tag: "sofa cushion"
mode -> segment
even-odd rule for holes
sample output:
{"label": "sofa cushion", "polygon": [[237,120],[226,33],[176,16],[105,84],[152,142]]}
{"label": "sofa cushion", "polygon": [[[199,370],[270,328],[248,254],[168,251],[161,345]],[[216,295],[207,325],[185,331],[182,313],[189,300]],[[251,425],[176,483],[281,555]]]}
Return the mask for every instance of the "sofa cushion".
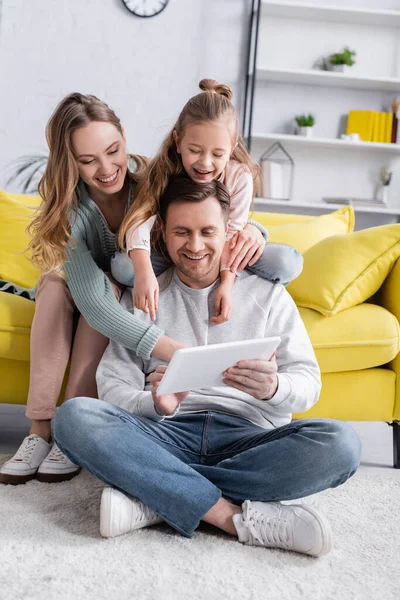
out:
{"label": "sofa cushion", "polygon": [[396,356],[400,349],[400,328],[397,319],[386,309],[376,305],[365,303],[340,312],[333,317],[326,317],[312,309],[300,308],[299,310],[313,345],[319,364],[322,373],[352,371],[370,368],[386,364]]}
{"label": "sofa cushion", "polygon": [[334,315],[340,311],[362,303],[373,295],[380,288],[400,254],[400,224],[393,224],[358,231],[349,235],[332,236],[319,242],[305,253],[303,271],[299,277],[291,283],[287,288],[298,306],[311,308],[328,316]]}
{"label": "sofa cushion", "polygon": [[[294,222],[284,222],[284,224],[270,225],[271,221],[276,223],[277,221],[271,218],[268,213],[264,213],[256,212],[252,214],[252,218],[258,221],[267,228],[270,242],[286,244],[294,247],[302,253],[306,252],[309,248],[328,236],[332,236],[336,234],[343,234],[352,232],[354,228],[354,209],[350,206],[346,206],[336,211],[316,217],[306,217],[305,220],[297,220]],[[295,215],[285,215],[292,219]],[[282,215],[279,216],[282,221]]]}
{"label": "sofa cushion", "polygon": [[11,194],[0,190],[0,279],[12,282],[25,288],[31,288],[35,287],[39,274],[39,270],[35,268],[28,259],[32,255],[28,252],[25,252],[29,241],[25,230],[33,218],[35,209],[40,205],[41,200],[39,196]]}
{"label": "sofa cushion", "polygon": [[0,293],[0,360],[4,358],[10,360],[25,361],[29,361],[30,353],[30,333],[35,307],[34,302],[16,295],[5,293]]}

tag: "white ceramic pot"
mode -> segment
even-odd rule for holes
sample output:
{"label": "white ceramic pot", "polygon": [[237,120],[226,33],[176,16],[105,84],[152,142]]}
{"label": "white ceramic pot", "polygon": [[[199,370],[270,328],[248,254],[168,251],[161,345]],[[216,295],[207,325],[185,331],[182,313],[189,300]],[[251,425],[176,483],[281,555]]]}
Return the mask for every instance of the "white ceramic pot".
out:
{"label": "white ceramic pot", "polygon": [[297,135],[310,138],[313,134],[313,126],[308,126],[306,127],[298,127],[297,130]]}
{"label": "white ceramic pot", "polygon": [[332,64],[328,62],[328,70],[334,72],[341,73],[343,73],[347,70],[348,66],[344,64]]}

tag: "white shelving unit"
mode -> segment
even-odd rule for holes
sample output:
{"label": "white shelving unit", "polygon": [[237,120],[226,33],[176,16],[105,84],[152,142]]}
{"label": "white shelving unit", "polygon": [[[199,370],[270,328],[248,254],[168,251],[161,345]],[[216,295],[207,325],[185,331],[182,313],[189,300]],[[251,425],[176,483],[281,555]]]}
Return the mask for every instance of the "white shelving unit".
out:
{"label": "white shelving unit", "polygon": [[[363,8],[362,0],[350,0],[360,6],[340,6],[307,2],[287,2],[261,0],[255,2],[256,9],[253,21],[257,31],[249,59],[250,116],[246,133],[255,159],[259,160],[261,154],[275,142],[280,142],[295,161],[295,176],[293,196],[290,202],[267,199],[257,199],[258,206],[265,210],[295,207],[299,209],[326,212],[342,206],[322,202],[323,197],[345,197],[374,198],[380,170],[383,166],[394,172],[389,192],[390,208],[370,207],[355,207],[356,214],[380,223],[400,216],[400,144],[344,141],[340,136],[345,131],[348,112],[353,109],[374,110],[390,110],[393,98],[400,95],[400,2],[398,11],[379,9],[380,1],[376,0],[376,9]],[[346,45],[356,50],[356,64],[345,73],[328,72],[315,68],[322,58],[341,50]],[[316,122],[314,137],[308,138],[295,135],[295,114],[315,114]]]}
{"label": "white shelving unit", "polygon": [[378,78],[363,76],[353,76],[343,73],[315,70],[259,68],[257,71],[257,79],[267,81],[283,83],[290,83],[306,85],[312,85],[336,87],[347,87],[352,89],[379,90],[390,91],[400,93],[400,79],[387,77],[383,78]]}
{"label": "white shelving unit", "polygon": [[352,151],[363,150],[370,152],[374,152],[374,151],[382,153],[386,152],[392,154],[396,154],[400,155],[400,144],[395,144],[372,142],[367,142],[359,141],[355,142],[336,138],[320,138],[314,137],[308,138],[296,135],[282,134],[277,134],[273,133],[269,134],[258,133],[254,133],[252,137],[257,140],[262,140],[279,141],[283,143],[290,143],[296,145],[302,145],[313,146],[323,148],[335,147],[348,149]]}
{"label": "white shelving unit", "polygon": [[400,27],[400,11],[386,10],[362,9],[352,7],[328,5],[318,5],[314,3],[284,2],[271,2],[267,0],[262,0],[262,6],[263,14],[267,16],[303,18],[315,21],[325,21],[343,23],[379,26]]}
{"label": "white shelving unit", "polygon": [[[289,201],[283,200],[276,200],[261,198],[255,198],[255,203],[260,206],[273,207],[284,207],[289,209],[293,206],[303,209],[316,209],[329,212],[343,208],[344,204],[322,202],[318,203],[314,202],[296,202],[295,204]],[[353,205],[355,213],[375,214],[393,216],[400,216],[400,208],[396,208],[386,207],[387,208],[362,206]]]}

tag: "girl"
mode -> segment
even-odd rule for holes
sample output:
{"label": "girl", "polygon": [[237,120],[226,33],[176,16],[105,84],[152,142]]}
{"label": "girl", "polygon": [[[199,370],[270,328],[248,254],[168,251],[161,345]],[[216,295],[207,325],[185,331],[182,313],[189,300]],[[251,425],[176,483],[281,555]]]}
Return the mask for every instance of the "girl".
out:
{"label": "girl", "polygon": [[139,186],[135,201],[128,211],[120,230],[119,239],[121,247],[126,247],[133,264],[117,255],[112,262],[112,273],[117,280],[127,285],[134,283],[133,299],[136,307],[150,313],[151,319],[155,320],[158,298],[158,286],[156,275],[166,269],[166,263],[158,256],[150,257],[150,231],[152,235],[152,246],[156,245],[160,235],[159,223],[156,219],[159,200],[165,190],[170,176],[185,173],[195,181],[201,183],[216,179],[221,180],[228,188],[231,198],[231,204],[228,236],[221,262],[221,282],[216,295],[214,323],[221,323],[229,319],[231,311],[232,286],[237,273],[246,267],[254,273],[271,281],[286,284],[301,273],[303,260],[302,255],[296,250],[288,246],[276,244],[266,244],[267,232],[248,217],[253,194],[253,183],[258,177],[258,165],[252,160],[239,133],[238,113],[231,102],[232,92],[230,88],[213,80],[203,79],[199,85],[202,92],[191,98],[183,108],[173,129],[166,138],[159,152],[151,162]]}
{"label": "girl", "polygon": [[[72,477],[80,471],[50,440],[51,426],[72,347],[74,308],[78,308],[81,314],[75,335],[65,399],[80,396],[97,396],[95,373],[99,361],[108,343],[108,338],[118,341],[146,359],[151,354],[170,361],[175,349],[183,346],[163,335],[163,331],[154,325],[148,327],[117,303],[122,290],[107,273],[110,269],[110,258],[116,248],[118,229],[132,203],[140,173],[129,171],[125,137],[119,119],[109,107],[94,96],[74,93],[62,100],[51,117],[46,130],[50,153],[46,169],[39,188],[43,201],[40,211],[30,227],[33,234],[30,244],[33,260],[44,272],[37,287],[35,313],[31,333],[30,385],[26,415],[33,420],[30,432],[13,458],[3,465],[0,472],[0,482],[18,484],[36,477],[42,481],[61,481]],[[132,164],[143,167],[144,161],[136,157]]]}

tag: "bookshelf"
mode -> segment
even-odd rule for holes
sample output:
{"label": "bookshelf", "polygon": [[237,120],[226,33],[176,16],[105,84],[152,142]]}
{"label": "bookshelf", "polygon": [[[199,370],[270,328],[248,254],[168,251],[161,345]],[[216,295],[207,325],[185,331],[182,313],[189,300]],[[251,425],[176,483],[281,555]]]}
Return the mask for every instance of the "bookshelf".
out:
{"label": "bookshelf", "polygon": [[360,151],[374,152],[394,154],[400,155],[400,144],[396,144],[364,142],[362,141],[354,142],[337,138],[320,138],[314,137],[308,138],[296,135],[282,134],[276,134],[272,133],[268,134],[260,133],[254,133],[251,137],[255,140],[267,140],[272,142],[279,141],[284,144],[288,143],[296,145],[306,145],[321,148],[328,147],[338,147],[344,149],[348,149],[355,152]]}
{"label": "bookshelf", "polygon": [[[363,8],[363,0],[351,0],[356,6],[338,6],[317,0],[313,2],[286,2],[262,0],[253,0],[243,123],[243,132],[254,158],[258,160],[263,152],[278,140],[283,145],[295,161],[295,175],[293,195],[290,203],[283,201],[282,205],[322,211],[335,210],[334,205],[322,203],[323,196],[375,198],[379,171],[384,166],[393,172],[388,208],[372,207],[356,207],[356,213],[372,219],[381,216],[380,222],[387,216],[389,221],[400,215],[400,144],[369,142],[356,142],[341,139],[341,134],[345,132],[348,112],[355,109],[381,111],[390,110],[394,96],[400,96],[400,2],[398,11],[382,8],[381,0],[376,0],[376,8]],[[315,67],[322,58],[341,50],[345,45],[357,51],[356,64],[343,74],[320,70]],[[313,137],[307,138],[295,135],[295,114],[315,114],[316,120]],[[268,205],[280,207],[279,202],[263,198],[258,202],[267,211]]]}
{"label": "bookshelf", "polygon": [[400,78],[386,77],[381,78],[364,76],[352,76],[348,74],[325,71],[311,70],[292,69],[257,68],[257,79],[259,80],[286,83],[297,83],[305,85],[313,85],[337,87],[343,87],[376,90],[385,90],[400,94]]}
{"label": "bookshelf", "polygon": [[400,12],[391,10],[380,10],[376,9],[317,4],[316,2],[312,3],[292,2],[276,2],[265,0],[261,1],[264,16],[289,17],[302,18],[314,21],[326,21],[351,24],[358,23],[364,25],[400,27]]}

